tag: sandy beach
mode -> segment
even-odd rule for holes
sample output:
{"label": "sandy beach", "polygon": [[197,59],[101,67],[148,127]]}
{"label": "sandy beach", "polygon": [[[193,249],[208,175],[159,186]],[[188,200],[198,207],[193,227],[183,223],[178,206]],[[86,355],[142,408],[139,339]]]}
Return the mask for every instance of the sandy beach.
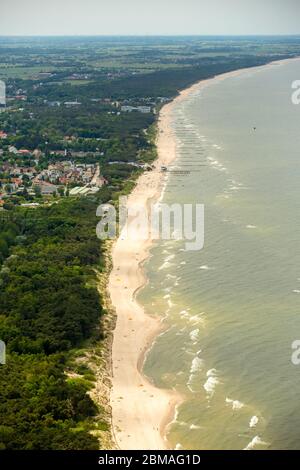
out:
{"label": "sandy beach", "polygon": [[[168,443],[165,438],[166,425],[173,420],[176,405],[183,400],[175,391],[156,388],[142,373],[145,352],[150,348],[155,338],[163,328],[161,321],[146,314],[142,307],[136,300],[136,293],[146,282],[143,270],[143,262],[147,259],[152,242],[151,238],[144,240],[123,239],[122,233],[114,245],[112,253],[113,268],[110,275],[108,288],[112,303],[117,315],[117,320],[112,349],[112,382],[111,401],[113,434],[117,447],[124,450],[137,449],[169,449]],[[169,166],[176,157],[176,139],[172,132],[171,123],[174,106],[181,100],[186,99],[189,95],[214,82],[238,75],[245,71],[252,71],[256,68],[249,68],[223,74],[211,79],[199,82],[180,93],[180,95],[161,109],[158,124],[158,135],[157,139],[158,157],[154,165],[153,171],[146,172],[139,178],[135,188],[129,197],[128,205],[137,204],[147,207],[148,203],[158,201],[167,175],[161,171],[161,166]],[[266,66],[255,67],[261,68]]]}
{"label": "sandy beach", "polygon": [[[172,417],[175,405],[180,400],[175,392],[159,389],[153,386],[141,373],[145,353],[161,330],[162,326],[159,320],[146,315],[143,309],[135,299],[136,291],[145,284],[145,279],[142,266],[143,262],[147,257],[152,240],[137,240],[123,239],[122,234],[114,245],[112,255],[113,267],[109,282],[109,291],[112,303],[117,312],[117,322],[113,340],[112,359],[113,369],[111,401],[112,410],[113,432],[117,446],[122,449],[167,449],[167,444],[163,437],[164,426]],[[163,109],[160,116],[158,144],[159,156],[152,171],[144,173],[139,179],[136,187],[129,197],[128,204],[140,204],[146,206],[151,201],[159,199],[165,176],[161,171],[161,165],[168,165],[174,160],[176,153],[176,145],[169,126],[170,114],[174,103],[169,103]]]}

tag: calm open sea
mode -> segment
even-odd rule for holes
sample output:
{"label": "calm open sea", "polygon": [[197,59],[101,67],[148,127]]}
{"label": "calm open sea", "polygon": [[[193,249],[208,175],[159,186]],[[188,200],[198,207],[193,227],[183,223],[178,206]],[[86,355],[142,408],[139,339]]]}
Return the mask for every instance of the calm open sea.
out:
{"label": "calm open sea", "polygon": [[[300,78],[300,61],[243,72],[238,76],[214,83],[188,97],[174,108],[173,126],[178,140],[177,159],[172,168],[162,202],[201,203],[205,204],[205,247],[200,251],[185,251],[183,241],[160,241],[153,247],[151,257],[145,266],[149,282],[139,295],[139,300],[149,313],[163,316],[168,329],[156,341],[146,360],[144,371],[158,386],[177,389],[185,397],[168,432],[168,438],[174,448],[193,449],[300,449],[300,367],[291,363],[291,343],[300,336],[300,107],[291,103],[291,82]],[[188,171],[185,175],[177,173],[179,169]]]}

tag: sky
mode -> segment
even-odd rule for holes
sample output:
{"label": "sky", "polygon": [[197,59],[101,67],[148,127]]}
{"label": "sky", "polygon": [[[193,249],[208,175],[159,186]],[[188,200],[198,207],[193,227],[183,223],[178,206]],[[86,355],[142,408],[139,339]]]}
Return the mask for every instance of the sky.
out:
{"label": "sky", "polygon": [[0,35],[237,35],[300,34],[300,0],[294,0],[0,0]]}

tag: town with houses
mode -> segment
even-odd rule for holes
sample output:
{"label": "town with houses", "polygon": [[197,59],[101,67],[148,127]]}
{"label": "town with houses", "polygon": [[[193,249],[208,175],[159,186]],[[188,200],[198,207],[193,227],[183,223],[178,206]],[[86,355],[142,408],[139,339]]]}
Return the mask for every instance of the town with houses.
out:
{"label": "town with houses", "polygon": [[[38,148],[32,149],[18,147],[10,144],[11,138],[17,136],[18,130],[12,134],[0,128],[0,210],[5,207],[6,202],[17,201],[18,205],[35,207],[52,199],[66,196],[86,196],[96,194],[102,186],[108,184],[108,180],[101,174],[101,158],[105,154],[98,149],[92,153],[77,148],[71,151],[67,148],[42,150]],[[99,104],[105,109],[106,114],[119,116],[128,114],[155,115],[157,107],[165,103],[168,99],[160,97],[155,99],[151,98],[144,98],[137,100],[129,98],[120,101],[116,101],[109,98],[88,98],[92,106]],[[14,92],[10,91],[1,102],[1,108],[0,113],[9,116],[25,115],[25,111],[29,109],[28,117],[32,122],[35,118],[35,114],[32,110],[31,105],[27,106],[28,97],[26,89],[18,88]],[[53,113],[56,109],[76,110],[84,104],[76,98],[71,101],[62,101],[45,99],[38,105],[42,108],[51,108]],[[120,161],[116,158],[106,164],[111,165],[126,165],[132,168],[142,168],[147,169],[148,165],[137,161]],[[79,137],[71,136],[63,136],[62,142],[66,147],[77,142]],[[89,80],[89,75],[73,74],[68,80]],[[39,73],[39,79],[47,79],[54,77],[51,73]],[[34,90],[43,86],[43,82],[33,85]],[[95,161],[91,163],[87,157],[92,155]]]}
{"label": "town with houses", "polygon": [[[33,151],[26,149],[18,149],[14,146],[10,146],[4,151],[1,144],[9,136],[4,132],[0,130],[0,208],[2,208],[7,200],[11,200],[13,196],[20,196],[24,198],[23,206],[33,206],[41,204],[35,200],[52,196],[56,197],[68,195],[72,196],[79,195],[85,196],[91,194],[95,194],[103,185],[107,184],[107,180],[101,175],[99,163],[77,163],[70,159],[59,160],[60,153],[57,154],[57,160],[53,163],[49,163],[46,168],[41,169],[39,164],[43,154],[38,148]],[[5,161],[1,160],[4,154],[17,158],[24,163],[18,164],[9,158]],[[73,156],[65,150],[60,152],[64,157]],[[27,158],[31,163],[30,167],[26,162]],[[78,151],[76,155],[81,154]]]}

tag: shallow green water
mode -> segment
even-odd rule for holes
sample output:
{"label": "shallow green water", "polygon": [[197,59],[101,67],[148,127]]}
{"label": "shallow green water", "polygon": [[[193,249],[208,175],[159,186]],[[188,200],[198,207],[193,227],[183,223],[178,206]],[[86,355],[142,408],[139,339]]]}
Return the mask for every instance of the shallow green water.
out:
{"label": "shallow green water", "polygon": [[185,402],[177,411],[176,419],[170,428],[168,438],[174,447],[188,449],[234,449],[255,448],[300,449],[300,368],[291,363],[291,342],[300,338],[300,249],[300,107],[291,103],[291,82],[300,78],[300,62],[243,72],[240,76],[211,85],[177,105],[174,111],[173,126],[179,141],[177,160],[173,167],[191,171],[188,175],[170,174],[163,202],[196,202],[205,204],[205,246],[201,252],[184,251],[184,241],[160,241],[152,250],[152,256],[146,266],[149,283],[138,297],[149,313],[163,316],[168,329],[156,341],[146,360],[144,371],[158,386],[177,388],[185,397]]}

